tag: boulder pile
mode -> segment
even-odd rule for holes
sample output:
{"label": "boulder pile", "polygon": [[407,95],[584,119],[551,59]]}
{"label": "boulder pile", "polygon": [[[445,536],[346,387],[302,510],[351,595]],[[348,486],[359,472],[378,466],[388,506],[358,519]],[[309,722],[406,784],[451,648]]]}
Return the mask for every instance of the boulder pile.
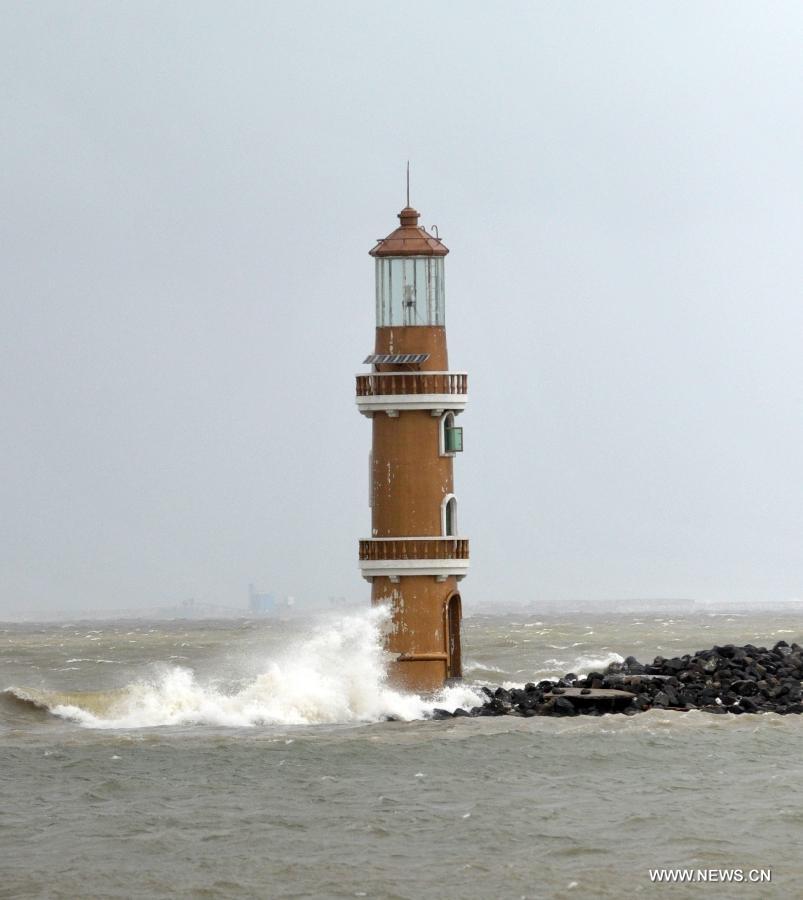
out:
{"label": "boulder pile", "polygon": [[582,677],[568,674],[557,680],[546,680],[512,689],[482,687],[485,703],[469,710],[459,708],[452,713],[441,709],[434,709],[432,718],[448,718],[464,716],[556,716],[599,715],[612,712],[633,715],[653,708],[679,710],[699,709],[712,714],[737,714],[768,712],[787,714],[803,714],[803,647],[782,640],[769,649],[748,644],[743,646],[725,645],[674,658],[655,657],[652,663],[644,664],[631,656],[621,663],[612,663],[602,672],[591,672]]}

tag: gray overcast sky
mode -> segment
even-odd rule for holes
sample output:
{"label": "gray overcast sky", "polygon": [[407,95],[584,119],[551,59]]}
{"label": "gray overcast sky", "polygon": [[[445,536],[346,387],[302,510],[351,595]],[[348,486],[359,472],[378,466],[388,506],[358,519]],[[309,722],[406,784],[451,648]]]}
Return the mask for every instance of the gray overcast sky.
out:
{"label": "gray overcast sky", "polygon": [[248,582],[316,604],[335,594],[369,601],[356,567],[356,539],[369,533],[366,472],[371,429],[355,408],[353,376],[374,344],[372,242],[396,227],[406,158],[412,159],[413,202],[447,243],[447,319],[452,367],[470,373],[470,405],[463,417],[466,450],[455,466],[461,527],[472,540],[472,573],[463,585],[464,604],[507,602],[681,596],[720,602],[803,598],[803,256],[803,6],[799,2],[399,3],[4,2],[0,14],[0,465],[0,614],[17,615],[30,609],[159,606],[190,597],[243,606]]}

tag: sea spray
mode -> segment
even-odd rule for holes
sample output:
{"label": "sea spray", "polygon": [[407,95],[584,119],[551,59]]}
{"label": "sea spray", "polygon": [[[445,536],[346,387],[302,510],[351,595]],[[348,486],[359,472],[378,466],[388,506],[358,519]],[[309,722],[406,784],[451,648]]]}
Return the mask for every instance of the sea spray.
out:
{"label": "sea spray", "polygon": [[389,719],[411,720],[425,717],[436,707],[449,710],[481,703],[481,697],[465,685],[449,687],[431,699],[394,690],[387,683],[388,654],[383,650],[382,637],[389,615],[382,607],[320,623],[310,637],[287,647],[280,656],[265,661],[258,675],[227,689],[212,681],[201,683],[190,668],[166,665],[150,679],[138,681],[105,696],[95,694],[84,703],[80,695],[43,692],[36,699],[54,714],[91,728],[135,728],[199,724],[227,727],[282,725],[352,724]]}
{"label": "sea spray", "polygon": [[[614,651],[596,655],[579,655],[572,660],[568,659],[550,658],[544,660],[538,668],[533,669],[519,670],[518,675],[525,676],[515,680],[501,680],[501,686],[508,690],[523,687],[527,681],[556,680],[566,673],[572,673],[580,675],[595,671],[604,671],[609,665],[624,662],[624,657]],[[493,672],[501,672],[502,670],[492,666],[486,666],[484,671]],[[489,680],[476,678],[482,684],[491,684]],[[479,663],[475,668],[480,668]]]}

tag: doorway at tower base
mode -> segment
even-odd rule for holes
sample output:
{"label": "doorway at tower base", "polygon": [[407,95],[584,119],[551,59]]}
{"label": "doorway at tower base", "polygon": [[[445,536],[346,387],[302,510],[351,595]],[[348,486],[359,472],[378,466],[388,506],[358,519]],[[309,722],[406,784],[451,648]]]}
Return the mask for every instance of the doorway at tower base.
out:
{"label": "doorway at tower base", "polygon": [[431,576],[404,576],[394,583],[387,577],[374,577],[372,585],[372,604],[388,606],[390,613],[390,620],[385,639],[385,647],[394,657],[388,668],[388,682],[396,689],[417,693],[430,693],[442,689],[447,683],[461,677],[461,647],[460,628],[462,612],[456,576],[449,576],[442,582]]}

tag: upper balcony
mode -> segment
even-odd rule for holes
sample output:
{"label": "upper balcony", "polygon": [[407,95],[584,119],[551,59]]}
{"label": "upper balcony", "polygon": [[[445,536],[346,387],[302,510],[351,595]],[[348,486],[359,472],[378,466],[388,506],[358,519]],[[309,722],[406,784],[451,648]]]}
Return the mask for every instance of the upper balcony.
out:
{"label": "upper balcony", "polygon": [[433,416],[441,415],[445,410],[460,412],[465,408],[467,401],[467,372],[422,371],[401,372],[378,372],[356,375],[356,402],[361,413],[371,417],[376,411],[383,411],[392,417],[405,410],[430,410]]}

